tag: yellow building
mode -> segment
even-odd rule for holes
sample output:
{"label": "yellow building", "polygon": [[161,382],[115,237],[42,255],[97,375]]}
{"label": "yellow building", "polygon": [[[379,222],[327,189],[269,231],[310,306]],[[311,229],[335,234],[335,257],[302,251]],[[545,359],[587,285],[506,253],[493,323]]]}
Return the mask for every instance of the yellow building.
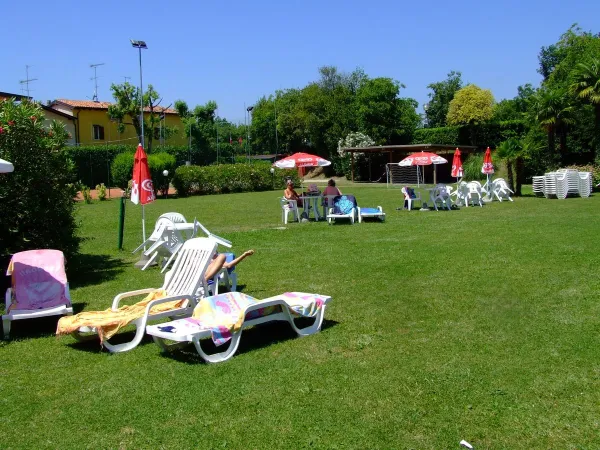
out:
{"label": "yellow building", "polygon": [[[52,109],[71,116],[75,119],[75,137],[76,143],[81,145],[100,144],[124,144],[137,145],[139,139],[129,117],[125,120],[126,124],[124,132],[119,134],[117,122],[109,120],[107,112],[111,103],[107,102],[58,99],[49,104]],[[163,142],[167,145],[187,145],[187,140],[181,119],[174,109],[158,107],[154,109],[155,113],[164,114],[163,126],[177,129],[176,133]],[[158,127],[154,130],[153,147],[160,145],[160,128]],[[147,137],[151,130],[145,129],[144,133]],[[149,108],[144,111],[149,113]]]}

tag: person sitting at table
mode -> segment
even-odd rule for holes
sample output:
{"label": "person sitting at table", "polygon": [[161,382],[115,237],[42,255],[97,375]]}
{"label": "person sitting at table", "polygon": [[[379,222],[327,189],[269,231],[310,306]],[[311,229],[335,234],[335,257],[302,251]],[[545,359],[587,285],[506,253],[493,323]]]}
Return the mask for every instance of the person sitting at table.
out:
{"label": "person sitting at table", "polygon": [[298,194],[294,189],[294,185],[292,180],[288,180],[287,182],[287,186],[284,192],[284,197],[288,200],[295,200],[297,203],[298,208],[303,206],[302,200]]}
{"label": "person sitting at table", "polygon": [[333,205],[328,205],[326,204],[327,200],[327,196],[337,196],[342,195],[341,191],[336,187],[336,183],[333,179],[329,179],[327,187],[324,190],[322,194],[324,198],[323,199],[323,204],[326,206],[331,206]]}
{"label": "person sitting at table", "polygon": [[206,270],[205,275],[205,279],[207,282],[217,275],[221,269],[230,269],[236,266],[240,262],[244,260],[245,258],[254,254],[254,250],[248,250],[240,256],[232,261],[228,262],[226,260],[226,254],[222,253],[215,253],[212,260]]}
{"label": "person sitting at table", "polygon": [[327,186],[323,192],[323,196],[333,195],[337,196],[338,195],[342,195],[341,191],[336,187],[336,182],[332,179],[330,179]]}

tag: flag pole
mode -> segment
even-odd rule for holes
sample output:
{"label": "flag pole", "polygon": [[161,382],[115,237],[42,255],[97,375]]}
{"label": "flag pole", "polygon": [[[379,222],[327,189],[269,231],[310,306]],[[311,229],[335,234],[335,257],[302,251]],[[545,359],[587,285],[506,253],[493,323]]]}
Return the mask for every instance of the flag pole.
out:
{"label": "flag pole", "polygon": [[[143,240],[144,244],[146,241],[145,220],[145,206],[146,205],[142,204],[142,224]],[[146,245],[144,245],[143,250],[146,251]]]}

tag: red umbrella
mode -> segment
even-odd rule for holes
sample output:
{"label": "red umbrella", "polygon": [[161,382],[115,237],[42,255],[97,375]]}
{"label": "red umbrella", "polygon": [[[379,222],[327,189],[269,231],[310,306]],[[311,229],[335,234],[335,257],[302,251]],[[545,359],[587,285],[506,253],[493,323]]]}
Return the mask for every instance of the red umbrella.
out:
{"label": "red umbrella", "polygon": [[400,166],[421,166],[435,164],[441,164],[449,162],[444,158],[438,155],[431,153],[421,151],[423,152],[413,154],[408,156],[402,160],[397,164]]}
{"label": "red umbrella", "polygon": [[276,167],[283,169],[289,169],[297,167],[306,167],[329,166],[331,162],[322,158],[318,156],[300,152],[301,153],[296,153],[290,156],[277,161],[273,165]]}
{"label": "red umbrella", "polygon": [[481,172],[484,174],[489,175],[494,173],[494,169],[492,161],[490,148],[488,147],[485,153],[483,164]]}
{"label": "red umbrella", "polygon": [[487,181],[484,187],[488,201],[491,201],[492,197],[491,196],[491,189],[490,176],[494,173],[494,169],[492,161],[490,148],[488,147],[485,153],[481,172],[487,175]]}
{"label": "red umbrella", "polygon": [[400,166],[417,166],[417,186],[420,183],[419,166],[443,164],[449,162],[444,158],[435,154],[421,151],[420,153],[411,154],[402,160],[397,164]]}
{"label": "red umbrella", "polygon": [[153,202],[155,198],[153,186],[148,165],[147,156],[141,144],[139,144],[136,152],[134,158],[133,175],[131,195],[131,201],[135,204],[142,203],[142,220],[143,242],[146,242],[145,225],[145,210],[144,205]]}
{"label": "red umbrella", "polygon": [[463,170],[460,150],[457,148],[454,154],[453,159],[451,172],[451,176],[457,178],[461,178],[463,175]]}
{"label": "red umbrella", "polygon": [[153,202],[155,198],[153,186],[147,160],[147,156],[141,144],[139,144],[136,152],[134,158],[133,175],[133,179],[131,195],[131,200],[135,205],[140,203],[143,205]]}

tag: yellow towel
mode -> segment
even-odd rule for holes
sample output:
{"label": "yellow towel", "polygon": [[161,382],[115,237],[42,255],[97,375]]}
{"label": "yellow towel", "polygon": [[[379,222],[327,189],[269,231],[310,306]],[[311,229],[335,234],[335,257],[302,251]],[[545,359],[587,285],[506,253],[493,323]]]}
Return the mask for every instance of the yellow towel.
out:
{"label": "yellow towel", "polygon": [[[165,290],[160,289],[150,293],[145,299],[133,305],[127,305],[122,307],[115,311],[111,309],[100,311],[82,312],[76,315],[70,316],[64,316],[58,321],[56,336],[73,333],[82,327],[95,327],[99,336],[101,344],[105,339],[109,339],[123,327],[135,320],[143,316],[148,303],[157,299],[164,298],[166,294]],[[151,315],[182,307],[187,300],[183,299],[153,306],[150,312]]]}

